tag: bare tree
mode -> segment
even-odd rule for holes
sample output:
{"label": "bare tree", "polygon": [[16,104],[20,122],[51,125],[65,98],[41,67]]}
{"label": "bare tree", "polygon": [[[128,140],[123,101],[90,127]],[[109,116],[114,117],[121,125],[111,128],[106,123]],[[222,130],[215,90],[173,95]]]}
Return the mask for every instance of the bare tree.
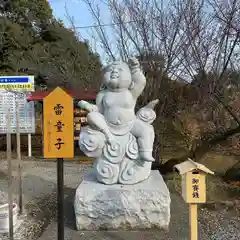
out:
{"label": "bare tree", "polygon": [[[240,131],[240,118],[223,95],[230,79],[229,75],[234,70],[238,69],[238,60],[240,56],[240,2],[236,0],[227,1],[215,0],[171,0],[167,2],[163,0],[112,0],[100,1],[108,7],[111,17],[111,30],[106,31],[105,27],[101,20],[101,14],[100,7],[92,0],[82,0],[88,7],[96,22],[96,31],[102,46],[112,60],[115,55],[119,58],[124,60],[132,55],[139,56],[144,69],[147,74],[148,82],[140,103],[144,103],[151,98],[159,97],[161,103],[158,109],[158,122],[163,118],[165,113],[170,111],[175,120],[180,132],[186,136],[193,135],[189,138],[192,145],[187,147],[193,151],[196,147],[196,142],[207,139],[205,130],[206,126],[193,127],[194,133],[184,132],[184,128],[189,131],[189,121],[185,121],[186,113],[194,116],[194,125],[208,118],[212,115],[210,127],[212,139],[219,138],[219,132],[221,136],[226,135],[230,132]],[[189,92],[193,91],[193,101],[189,102],[185,101],[179,115],[178,109],[182,92],[176,92],[175,84],[171,80],[180,81],[191,87]],[[234,122],[229,129],[225,126],[224,130],[219,131],[219,126],[224,126],[216,121],[216,117],[224,113]],[[114,35],[115,44],[109,44],[109,39],[114,39],[107,34]],[[156,134],[161,135],[162,128],[156,127]],[[202,113],[195,116],[196,111]]]}
{"label": "bare tree", "polygon": [[[226,88],[229,83],[229,73],[230,75],[237,64],[236,58],[239,54],[239,50],[240,32],[236,23],[240,13],[240,6],[239,1],[228,1],[228,6],[224,6],[226,1],[208,0],[210,1],[183,1],[179,3],[180,9],[185,9],[184,11],[180,10],[181,13],[184,12],[184,25],[186,36],[185,48],[183,48],[184,54],[184,59],[183,57],[185,71],[192,72],[193,80],[196,73],[201,73],[198,84],[201,91],[206,91],[201,93],[200,97],[206,96],[205,101],[201,101],[205,104],[207,103],[210,107],[217,106],[219,103],[232,119],[239,125],[239,120],[236,112],[234,113],[230,106],[226,102],[223,98],[224,88]],[[208,12],[204,11],[208,7]]]}

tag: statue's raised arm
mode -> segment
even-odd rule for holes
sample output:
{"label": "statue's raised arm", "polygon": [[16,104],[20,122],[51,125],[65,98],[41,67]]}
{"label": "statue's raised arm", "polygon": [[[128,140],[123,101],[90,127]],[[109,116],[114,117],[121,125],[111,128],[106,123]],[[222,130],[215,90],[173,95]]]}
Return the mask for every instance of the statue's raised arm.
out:
{"label": "statue's raised arm", "polygon": [[133,96],[137,99],[144,89],[146,85],[146,79],[144,75],[142,70],[141,69],[140,64],[137,58],[130,58],[128,62],[131,72],[132,78],[132,82],[130,88],[129,88]]}

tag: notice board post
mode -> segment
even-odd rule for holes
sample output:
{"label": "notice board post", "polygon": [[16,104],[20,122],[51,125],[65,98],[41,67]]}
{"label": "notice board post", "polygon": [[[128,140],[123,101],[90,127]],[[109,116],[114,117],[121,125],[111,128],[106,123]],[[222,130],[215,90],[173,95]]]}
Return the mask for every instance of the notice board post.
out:
{"label": "notice board post", "polygon": [[63,189],[64,185],[64,158],[70,159],[74,157],[74,142],[73,109],[73,101],[72,97],[63,90],[58,87],[51,92],[48,96],[44,98],[43,103],[44,131],[44,148],[43,150],[45,159],[57,159],[57,188],[58,210],[58,240],[64,240],[64,193]]}

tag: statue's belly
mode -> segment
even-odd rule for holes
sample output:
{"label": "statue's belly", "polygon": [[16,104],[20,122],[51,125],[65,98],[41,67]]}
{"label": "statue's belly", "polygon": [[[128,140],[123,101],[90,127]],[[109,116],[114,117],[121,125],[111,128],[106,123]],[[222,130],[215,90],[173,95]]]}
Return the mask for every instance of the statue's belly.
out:
{"label": "statue's belly", "polygon": [[116,108],[112,107],[104,111],[104,114],[106,121],[114,125],[125,125],[131,122],[135,119],[135,114],[133,109],[129,110],[131,109]]}

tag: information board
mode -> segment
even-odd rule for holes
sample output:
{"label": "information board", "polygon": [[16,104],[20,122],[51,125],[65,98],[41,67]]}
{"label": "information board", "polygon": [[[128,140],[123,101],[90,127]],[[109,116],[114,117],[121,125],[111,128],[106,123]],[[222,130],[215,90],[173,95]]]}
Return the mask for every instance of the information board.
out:
{"label": "information board", "polygon": [[16,134],[16,103],[18,104],[20,133],[35,133],[35,113],[34,102],[27,102],[27,98],[29,93],[34,91],[34,76],[0,76],[0,134],[7,134],[7,118],[8,110],[10,107],[11,117],[11,132]]}
{"label": "information board", "polygon": [[11,133],[16,133],[16,105],[18,105],[19,117],[19,121],[20,133],[35,133],[35,111],[34,102],[27,102],[28,93],[15,93],[0,91],[0,134],[6,134],[7,132],[7,118],[8,110],[10,107],[11,117]]}

